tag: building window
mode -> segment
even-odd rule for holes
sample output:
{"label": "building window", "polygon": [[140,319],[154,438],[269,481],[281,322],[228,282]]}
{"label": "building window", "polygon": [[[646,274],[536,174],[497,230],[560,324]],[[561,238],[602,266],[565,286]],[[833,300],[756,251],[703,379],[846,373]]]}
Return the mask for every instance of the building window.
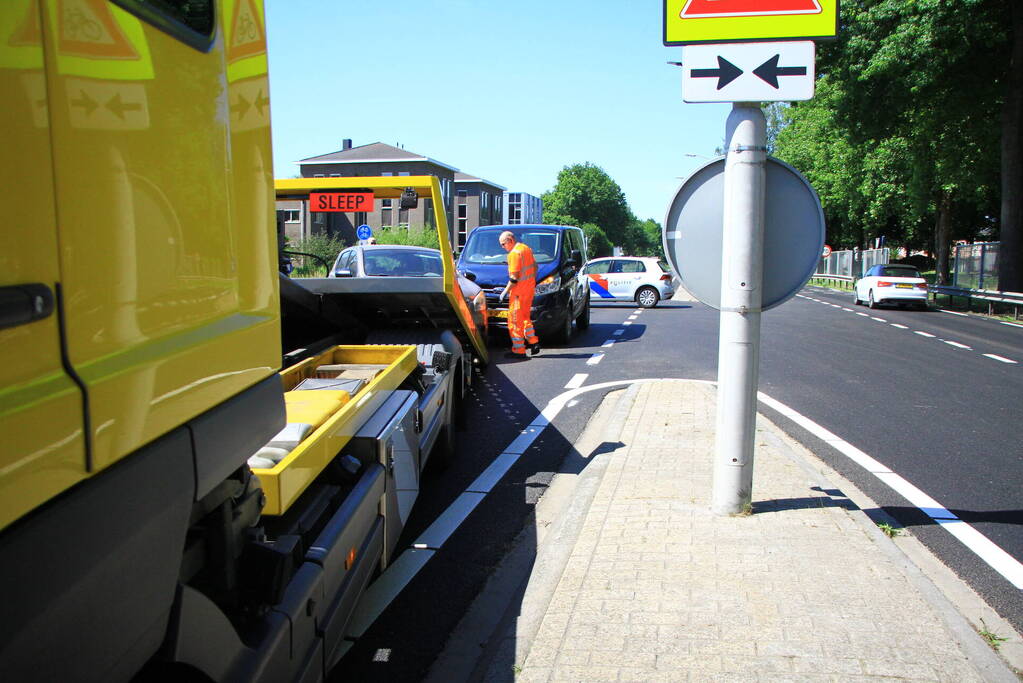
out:
{"label": "building window", "polygon": [[458,226],[457,245],[459,248],[464,247],[466,239],[467,223],[467,219],[462,217],[458,218]]}
{"label": "building window", "polygon": [[300,210],[283,210],[285,222],[296,223],[301,221],[301,214]]}
{"label": "building window", "polygon": [[430,226],[435,226],[432,198],[425,198],[424,207],[424,224]]}
{"label": "building window", "polygon": [[458,204],[458,218],[463,219],[467,218],[467,204]]}
{"label": "building window", "polygon": [[385,208],[381,210],[381,226],[391,226],[391,220],[392,212],[390,208]]}
{"label": "building window", "polygon": [[462,198],[464,198],[468,196],[468,194],[466,190],[457,190],[456,192],[456,196]]}
{"label": "building window", "polygon": [[381,172],[380,176],[384,176],[388,177],[393,176],[393,172],[387,171],[389,172]]}
{"label": "building window", "polygon": [[392,199],[387,198],[381,200],[381,207],[387,209],[393,208],[392,207]]}
{"label": "building window", "polygon": [[401,171],[397,174],[400,176],[410,176],[410,172],[408,171]]}
{"label": "building window", "polygon": [[409,219],[409,210],[405,209],[399,208],[398,217],[398,222],[400,226],[408,227]]}
{"label": "building window", "polygon": [[481,192],[481,204],[484,209],[489,208],[489,193],[485,192]]}

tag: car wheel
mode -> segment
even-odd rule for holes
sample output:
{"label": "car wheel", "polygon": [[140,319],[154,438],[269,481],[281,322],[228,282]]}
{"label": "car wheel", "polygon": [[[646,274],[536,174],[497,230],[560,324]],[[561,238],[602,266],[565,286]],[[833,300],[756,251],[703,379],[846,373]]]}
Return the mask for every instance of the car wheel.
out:
{"label": "car wheel", "polygon": [[878,303],[875,301],[872,289],[868,293],[868,306],[870,309],[874,309],[878,308]]}
{"label": "car wheel", "polygon": [[861,304],[861,300],[858,298],[858,294],[855,288],[855,286],[852,291],[853,297],[853,302],[854,306],[859,305]]}
{"label": "car wheel", "polygon": [[655,289],[651,287],[645,286],[638,290],[635,298],[639,305],[644,308],[652,308],[656,306],[659,300],[659,295]]}
{"label": "car wheel", "polygon": [[590,324],[590,299],[587,295],[583,310],[576,320],[576,327],[580,330],[587,330]]}
{"label": "car wheel", "polygon": [[564,316],[563,321],[551,336],[552,342],[559,345],[568,343],[572,333],[572,326],[573,318],[571,304]]}

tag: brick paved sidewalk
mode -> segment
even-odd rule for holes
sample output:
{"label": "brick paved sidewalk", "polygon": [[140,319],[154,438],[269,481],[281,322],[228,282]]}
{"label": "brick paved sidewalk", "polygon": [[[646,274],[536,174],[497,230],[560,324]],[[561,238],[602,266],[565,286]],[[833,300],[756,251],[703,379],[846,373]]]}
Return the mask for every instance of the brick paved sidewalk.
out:
{"label": "brick paved sidewalk", "polygon": [[714,442],[714,386],[693,381],[661,380],[639,386],[620,437],[623,446],[605,456],[608,466],[581,525],[575,545],[526,655],[516,668],[516,681],[857,680],[972,681],[1017,679],[971,630],[962,628],[926,595],[899,562],[899,554],[861,512],[824,482],[769,421],[758,419],[752,515],[722,518],[709,512]]}

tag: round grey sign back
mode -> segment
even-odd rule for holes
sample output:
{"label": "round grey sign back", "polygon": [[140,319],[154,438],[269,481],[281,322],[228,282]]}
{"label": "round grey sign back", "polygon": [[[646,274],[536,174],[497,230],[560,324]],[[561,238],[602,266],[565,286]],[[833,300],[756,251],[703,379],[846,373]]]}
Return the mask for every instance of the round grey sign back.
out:
{"label": "round grey sign back", "polygon": [[[816,193],[804,176],[791,166],[769,156],[766,165],[765,212],[763,260],[762,310],[767,310],[788,300],[802,288],[816,270],[824,246],[825,228],[822,208]],[[721,157],[708,162],[683,182],[669,206],[663,229],[664,252],[688,291],[700,301],[715,308],[720,308],[725,158]]]}

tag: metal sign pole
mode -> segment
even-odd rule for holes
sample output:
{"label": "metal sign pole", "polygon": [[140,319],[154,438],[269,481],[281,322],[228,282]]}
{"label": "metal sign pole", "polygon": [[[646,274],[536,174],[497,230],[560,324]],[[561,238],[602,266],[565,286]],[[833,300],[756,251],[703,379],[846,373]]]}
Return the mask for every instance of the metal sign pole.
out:
{"label": "metal sign pole", "polygon": [[728,144],[724,175],[724,192],[716,432],[717,436],[714,468],[712,508],[717,515],[732,515],[748,511],[752,500],[753,453],[759,365],[760,325],[763,290],[763,240],[765,215],[766,119],[758,103],[736,102],[728,118],[726,129]]}

